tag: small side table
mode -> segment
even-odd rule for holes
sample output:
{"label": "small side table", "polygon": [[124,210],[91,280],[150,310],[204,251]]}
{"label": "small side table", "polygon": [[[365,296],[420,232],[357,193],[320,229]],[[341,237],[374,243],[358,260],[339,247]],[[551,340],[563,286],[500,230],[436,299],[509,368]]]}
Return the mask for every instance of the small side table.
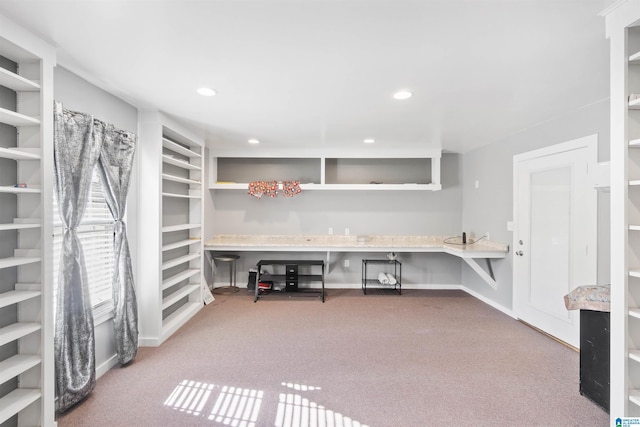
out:
{"label": "small side table", "polygon": [[[401,295],[402,269],[402,263],[396,259],[392,260],[384,259],[362,259],[362,289],[364,294],[367,295],[367,287],[382,290],[389,290],[394,291]],[[373,278],[368,278],[368,268],[370,264],[389,265],[393,266],[393,273],[396,283],[392,285],[392,284],[385,285],[380,282],[377,277]]]}
{"label": "small side table", "polygon": [[236,276],[236,262],[240,257],[237,255],[232,255],[227,254],[223,255],[212,255],[212,274],[214,286],[215,286],[215,262],[225,263],[229,263],[229,286],[224,286],[214,287],[212,291],[215,293],[233,293],[238,292],[239,288],[237,287]]}

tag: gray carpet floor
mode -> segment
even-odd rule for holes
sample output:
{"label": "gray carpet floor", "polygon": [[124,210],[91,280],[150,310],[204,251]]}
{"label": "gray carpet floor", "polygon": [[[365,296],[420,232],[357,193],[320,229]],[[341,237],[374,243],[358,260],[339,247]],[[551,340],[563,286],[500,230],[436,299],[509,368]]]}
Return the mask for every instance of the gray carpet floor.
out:
{"label": "gray carpet floor", "polygon": [[243,290],[233,295],[216,295],[216,301],[202,309],[192,320],[158,348],[141,348],[135,361],[130,366],[114,368],[99,379],[95,390],[85,402],[58,418],[58,426],[285,426],[385,427],[390,426],[608,426],[608,414],[579,393],[579,354],[461,291],[404,291],[402,295],[364,295],[358,290],[328,290],[326,304],[315,298],[291,299],[278,297],[254,302],[252,296]]}

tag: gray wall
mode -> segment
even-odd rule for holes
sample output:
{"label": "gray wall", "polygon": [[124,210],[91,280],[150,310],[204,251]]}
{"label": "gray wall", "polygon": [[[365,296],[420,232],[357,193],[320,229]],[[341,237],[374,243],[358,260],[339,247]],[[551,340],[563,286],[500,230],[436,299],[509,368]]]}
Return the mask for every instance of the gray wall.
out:
{"label": "gray wall", "polygon": [[[598,133],[599,143],[599,161],[609,161],[609,100],[605,99],[599,102],[513,135],[502,141],[463,154],[463,219],[462,224],[465,231],[480,236],[489,231],[492,240],[512,244],[512,232],[507,231],[507,222],[512,220],[513,212],[513,155]],[[513,251],[510,251],[506,259],[494,262],[494,271],[499,286],[495,291],[480,280],[468,266],[463,267],[462,282],[466,287],[505,308],[512,309],[513,284],[512,271]],[[609,283],[609,193],[599,191],[598,211],[598,283]],[[475,188],[475,180],[479,181],[479,188]]]}
{"label": "gray wall", "polygon": [[[97,119],[110,123],[121,129],[137,133],[137,109],[118,98],[93,85],[62,67],[58,66],[54,72],[54,97],[56,101],[62,102],[66,109],[92,114]],[[111,320],[96,325],[96,365],[99,369],[102,364],[107,362],[116,354],[112,321]],[[128,211],[133,212],[137,211],[136,201],[137,187],[135,174],[128,199]],[[136,230],[135,215],[127,215],[127,229],[129,236],[136,236]],[[135,278],[136,262],[136,244],[135,239],[130,239],[130,244]]]}
{"label": "gray wall", "polygon": [[[462,214],[461,155],[445,154],[442,160],[442,182],[443,190],[434,192],[424,191],[305,191],[292,198],[254,198],[242,190],[209,190],[205,203],[207,227],[205,238],[218,234],[327,234],[329,226],[333,228],[335,234],[343,234],[348,227],[351,235],[370,234],[392,235],[397,234],[460,235]],[[460,261],[452,256],[402,254],[398,257],[403,261],[403,282],[407,284],[427,285],[460,284],[461,272]],[[332,254],[330,270],[327,279],[328,284],[355,285],[361,282],[361,259],[372,254]],[[261,258],[272,258],[274,254],[244,253],[238,267],[238,280],[240,284],[246,283],[247,272]],[[351,266],[345,269],[343,261],[347,257]],[[323,260],[326,254],[314,254]],[[287,254],[295,259],[295,254]],[[312,254],[303,254],[308,258]]]}

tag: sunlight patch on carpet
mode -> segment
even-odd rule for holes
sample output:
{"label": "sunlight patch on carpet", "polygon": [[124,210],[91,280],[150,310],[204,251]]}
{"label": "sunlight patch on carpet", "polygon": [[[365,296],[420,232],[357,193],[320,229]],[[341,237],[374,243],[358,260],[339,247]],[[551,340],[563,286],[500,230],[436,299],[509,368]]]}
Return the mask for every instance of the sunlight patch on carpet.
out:
{"label": "sunlight patch on carpet", "polygon": [[164,405],[169,406],[180,411],[197,416],[201,414],[202,410],[208,399],[215,385],[195,381],[183,380],[174,390],[164,403]]}
{"label": "sunlight patch on carpet", "polygon": [[321,390],[321,387],[311,386],[306,385],[302,384],[282,382],[281,385],[288,388],[296,390],[305,391],[310,391]]}
{"label": "sunlight patch on carpet", "polygon": [[330,410],[297,394],[280,393],[275,424],[276,427],[369,427],[341,414]]}
{"label": "sunlight patch on carpet", "polygon": [[[225,425],[237,427],[255,427],[263,398],[263,391],[226,386],[218,386],[197,381],[183,380],[173,391],[169,397],[165,400],[164,405],[179,411],[196,416],[206,416],[208,420]],[[203,409],[215,389],[221,389],[210,413],[203,413]]]}
{"label": "sunlight patch on carpet", "polygon": [[222,424],[243,427],[255,427],[263,397],[263,391],[235,387],[223,386],[216,402],[208,418]]}

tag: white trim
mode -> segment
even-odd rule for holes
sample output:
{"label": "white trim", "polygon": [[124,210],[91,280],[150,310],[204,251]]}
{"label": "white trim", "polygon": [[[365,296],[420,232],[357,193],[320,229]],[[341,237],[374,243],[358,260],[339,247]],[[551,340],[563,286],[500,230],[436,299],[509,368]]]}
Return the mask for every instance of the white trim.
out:
{"label": "white trim", "polygon": [[96,379],[98,379],[112,368],[118,364],[117,358],[117,354],[114,354],[104,362],[100,364],[96,367]]}
{"label": "white trim", "polygon": [[459,289],[465,292],[499,311],[516,320],[518,319],[512,310],[509,309],[482,295],[473,290],[461,285]]}

